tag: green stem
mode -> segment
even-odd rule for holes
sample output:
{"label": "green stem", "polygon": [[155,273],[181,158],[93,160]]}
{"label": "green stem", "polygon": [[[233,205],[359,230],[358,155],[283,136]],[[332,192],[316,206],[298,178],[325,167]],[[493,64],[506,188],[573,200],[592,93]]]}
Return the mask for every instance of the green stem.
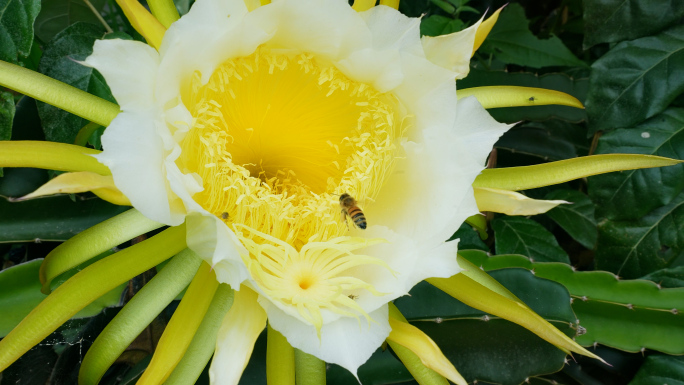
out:
{"label": "green stem", "polygon": [[93,257],[98,255],[110,249],[135,237],[158,228],[163,225],[145,217],[137,209],[131,209],[85,230],[57,247],[48,254],[40,268],[40,280],[43,285],[42,292],[49,295],[51,281],[56,277]]}
{"label": "green stem", "polygon": [[192,280],[202,261],[190,250],[186,249],[171,259],[169,263],[126,304],[116,316],[106,327],[97,338],[88,351],[81,365],[79,373],[79,384],[97,384],[107,370],[134,340]]}
{"label": "green stem", "polygon": [[223,319],[233,303],[233,290],[227,284],[221,284],[217,290],[200,326],[195,335],[185,354],[170,376],[164,383],[166,385],[176,385],[191,384],[195,383],[210,359],[215,350],[217,335]]}
{"label": "green stem", "polygon": [[296,381],[296,385],[326,385],[326,363],[312,355],[310,355],[299,350],[294,349]]}
{"label": "green stem", "polygon": [[90,122],[80,129],[73,144],[80,146],[86,146],[90,137],[96,130],[102,126],[94,122]]}
{"label": "green stem", "polygon": [[178,20],[180,16],[174,4],[173,0],[148,0],[147,2],[150,8],[151,13],[155,16],[164,27],[168,29],[172,23]]}
{"label": "green stem", "polygon": [[272,328],[269,323],[267,334],[266,372],[268,385],[295,385],[295,350],[287,341],[285,337],[280,333]]}
{"label": "green stem", "polygon": [[41,74],[7,62],[0,61],[0,85],[4,86],[18,92],[62,109],[103,126],[108,126],[120,111],[119,106],[106,100]]}
{"label": "green stem", "polygon": [[99,154],[101,151],[96,150],[69,144],[40,141],[0,141],[0,167],[28,167],[52,170],[73,172],[78,171],[87,171],[96,173],[102,175],[111,175],[111,171],[104,165],[98,162],[92,155]]}
{"label": "green stem", "polygon": [[87,267],[65,282],[46,298],[14,329],[4,339],[0,340],[0,373],[32,347],[37,344],[87,305],[124,282],[164,261],[187,247],[185,239],[186,230],[184,225],[170,228],[151,238],[114,254]]}
{"label": "green stem", "polygon": [[475,180],[473,187],[495,188],[504,190],[515,191],[535,188],[557,184],[594,175],[611,172],[635,169],[669,166],[678,164],[684,161],[671,159],[657,156],[634,154],[606,154],[581,157],[530,166],[515,167],[484,170]]}

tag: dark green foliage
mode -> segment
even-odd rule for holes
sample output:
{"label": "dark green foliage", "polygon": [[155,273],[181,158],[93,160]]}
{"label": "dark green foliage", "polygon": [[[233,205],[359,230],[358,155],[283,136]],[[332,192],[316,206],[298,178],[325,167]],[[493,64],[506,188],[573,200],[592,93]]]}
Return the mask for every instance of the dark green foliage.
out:
{"label": "dark green foliage", "polygon": [[652,355],[647,358],[645,362],[641,367],[634,378],[630,383],[632,385],[658,385],[662,384],[675,385],[680,385],[684,384],[684,357],[680,356]]}
{"label": "dark green foliage", "polygon": [[625,278],[637,278],[663,268],[684,265],[684,238],[682,234],[682,219],[684,215],[684,193],[681,193],[667,205],[659,208],[637,220],[627,221],[618,221],[604,220],[599,223],[599,230],[598,245],[596,253],[596,268],[611,271]]}
{"label": "dark green foliage", "polygon": [[[56,35],[52,41],[45,46],[39,69],[44,74],[80,89],[91,93],[113,102],[115,101],[109,89],[101,75],[93,69],[76,62],[83,60],[92,53],[92,48],[95,40],[102,38],[105,33],[101,26],[84,23],[76,23]],[[38,110],[42,121],[46,139],[52,141],[68,143],[73,143],[77,133],[88,122],[84,119],[45,103],[38,103]]]}
{"label": "dark green foliage", "polygon": [[34,21],[40,10],[40,0],[0,0],[0,27],[0,60],[17,63],[20,58],[29,56],[32,47],[34,31],[33,26]]}
{"label": "dark green foliage", "polygon": [[533,220],[521,217],[502,217],[496,219],[492,222],[492,226],[495,236],[495,246],[497,254],[520,254],[525,255],[537,261],[552,262],[562,262],[569,263],[569,258],[567,254],[559,245],[553,235],[542,226]]}
{"label": "dark green foliage", "polygon": [[[654,169],[634,170],[602,175],[589,178],[589,192],[592,198],[597,204],[599,215],[611,219],[637,219],[656,208],[667,204],[684,189],[684,164],[674,166]],[[634,153],[663,156],[678,159],[684,159],[684,108],[670,108],[632,128],[615,130],[604,135],[600,138],[596,153]]]}
{"label": "dark green foliage", "polygon": [[559,205],[545,214],[551,218],[571,236],[588,249],[594,248],[597,240],[597,232],[596,221],[594,215],[595,208],[593,203],[587,196],[576,190],[554,190],[546,195],[544,199],[553,200],[564,200],[572,203]]}
{"label": "dark green foliage", "polygon": [[584,41],[584,49],[599,43],[609,43],[630,40],[654,34],[669,26],[677,23],[684,14],[684,2],[677,0],[583,0],[585,32]]}
{"label": "dark green foliage", "polygon": [[674,99],[684,91],[684,54],[684,25],[679,25],[657,35],[620,43],[592,65],[591,86],[586,105],[592,131],[607,130],[624,127],[630,127],[665,110]]}
{"label": "dark green foliage", "polygon": [[550,66],[585,66],[584,62],[578,59],[563,43],[558,37],[552,36],[548,39],[540,39],[532,34],[527,25],[524,9],[518,3],[511,3],[501,14],[497,23],[483,45],[481,52],[493,54],[497,59],[506,63],[535,68],[540,68]]}

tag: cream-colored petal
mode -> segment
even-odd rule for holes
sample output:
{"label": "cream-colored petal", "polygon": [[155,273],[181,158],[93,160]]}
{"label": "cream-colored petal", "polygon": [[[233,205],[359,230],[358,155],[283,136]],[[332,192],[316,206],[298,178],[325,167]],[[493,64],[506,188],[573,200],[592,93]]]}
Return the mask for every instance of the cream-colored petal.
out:
{"label": "cream-colored petal", "polygon": [[489,188],[474,188],[475,196],[479,210],[484,212],[485,211],[503,213],[509,215],[535,215],[544,213],[561,204],[569,204],[570,202],[559,200],[538,200],[527,197],[519,193],[511,191]]}
{"label": "cream-colored petal", "polygon": [[400,57],[400,53],[406,53],[421,57],[424,56],[419,37],[420,18],[408,18],[396,10],[386,6],[377,6],[359,14],[366,23],[373,47],[365,48],[360,43],[358,49],[345,58],[335,63],[338,68],[349,77],[357,81],[373,85],[379,92],[387,92],[397,87],[404,80]]}
{"label": "cream-colored petal", "polygon": [[467,383],[454,366],[444,355],[434,341],[419,329],[408,323],[391,317],[389,321],[392,331],[388,339],[397,343],[409,349],[419,357],[424,365],[438,373],[456,384],[463,385],[467,385]]}
{"label": "cream-colored petal", "polygon": [[373,48],[379,51],[390,50],[396,50],[412,54],[420,57],[424,57],[424,53],[422,47],[420,37],[420,18],[410,18],[404,15],[395,9],[385,6],[376,6],[369,10],[359,14],[365,21],[372,36],[372,44]]}
{"label": "cream-colored petal", "polygon": [[266,326],[266,313],[257,302],[257,294],[248,288],[244,287],[240,290],[235,292],[232,306],[224,318],[218,333],[216,347],[209,372],[211,384],[222,385],[230,385],[238,383],[252,353],[256,340]]}
{"label": "cream-colored petal", "polygon": [[368,315],[375,321],[370,324],[363,318],[359,320],[354,318],[344,317],[332,322],[324,324],[321,330],[321,340],[318,339],[315,328],[287,314],[266,300],[260,298],[260,302],[268,314],[269,324],[286,337],[288,341],[292,346],[329,363],[334,363],[343,367],[355,375],[359,366],[366,362],[389,335],[388,309],[386,304]]}
{"label": "cream-colored petal", "polygon": [[164,154],[163,143],[156,131],[156,124],[153,111],[145,113],[139,112],[122,112],[115,118],[102,136],[103,152],[93,157],[111,169],[116,187],[128,197],[132,205],[147,217],[155,221],[173,226],[183,223],[186,210],[170,190],[164,171]]}
{"label": "cream-colored petal", "polygon": [[93,52],[83,63],[96,69],[105,77],[114,97],[123,111],[142,111],[149,110],[154,105],[154,85],[157,79],[157,69],[159,65],[159,56],[156,50],[141,42],[117,39],[110,40],[97,40],[94,45]]}
{"label": "cream-colored petal", "polygon": [[[431,277],[439,277],[446,278],[454,275],[462,271],[456,260],[458,241],[444,242],[435,242],[431,239],[422,243],[410,237],[396,233],[384,226],[369,226],[362,234],[353,234],[371,238],[378,238],[387,240],[387,242],[381,243],[359,250],[359,253],[381,259],[390,267],[391,271],[384,267],[375,265],[366,265],[349,269],[345,273],[369,283],[379,292],[385,294],[381,296],[376,296],[369,292],[361,291],[357,294],[356,303],[367,312],[371,312],[383,306],[390,301],[407,294],[411,288],[421,281]],[[360,233],[360,229],[355,232]]]}
{"label": "cream-colored petal", "polygon": [[423,36],[421,39],[425,55],[430,61],[439,66],[447,69],[455,73],[455,78],[458,79],[464,78],[469,73],[470,60],[474,47],[477,31],[482,21],[482,18],[472,26],[464,30],[450,34],[435,37]]}
{"label": "cream-colored petal", "polygon": [[187,229],[187,246],[210,264],[215,271],[218,282],[229,284],[234,290],[239,290],[241,283],[250,277],[240,255],[246,255],[247,251],[237,238],[232,230],[227,227],[220,219],[210,214],[194,213],[186,217]]}
{"label": "cream-colored petal", "polygon": [[18,198],[11,199],[14,201],[21,201],[41,197],[57,194],[77,193],[102,189],[110,189],[116,192],[121,192],[116,188],[112,176],[104,176],[91,172],[72,172],[58,175],[31,193]]}

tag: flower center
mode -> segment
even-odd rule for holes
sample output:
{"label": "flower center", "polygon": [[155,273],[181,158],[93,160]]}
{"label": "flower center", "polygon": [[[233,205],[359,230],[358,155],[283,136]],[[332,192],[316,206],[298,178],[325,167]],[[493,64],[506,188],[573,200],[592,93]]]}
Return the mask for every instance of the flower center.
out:
{"label": "flower center", "polygon": [[[368,288],[367,284],[359,286],[339,281],[345,271],[334,268],[335,276],[294,261],[293,253],[301,256],[307,244],[316,243],[321,251],[325,249],[322,245],[335,245],[353,223],[341,220],[339,198],[344,192],[354,197],[361,208],[371,205],[395,161],[398,141],[403,137],[405,116],[401,106],[393,95],[379,93],[368,85],[350,80],[335,68],[319,61],[310,54],[283,54],[260,47],[253,55],[229,60],[218,67],[205,85],[201,85],[200,74],[196,72],[183,99],[194,118],[194,124],[181,144],[182,152],[177,162],[181,170],[197,173],[202,179],[205,190],[192,197],[203,207],[233,226],[250,253],[248,264],[253,277],[264,291],[269,284],[264,274],[278,276],[279,282],[289,282],[291,289],[285,297],[275,287],[269,295],[303,309],[296,298],[316,298],[318,308],[332,308],[320,304],[342,302],[349,306],[348,290],[351,286]],[[264,241],[274,248],[268,254],[268,264],[261,256]],[[346,251],[329,258],[342,261],[351,256]],[[373,264],[381,263],[364,257],[357,260]],[[358,239],[350,242],[366,245],[368,241]],[[341,266],[354,265],[344,262],[334,262]]]}

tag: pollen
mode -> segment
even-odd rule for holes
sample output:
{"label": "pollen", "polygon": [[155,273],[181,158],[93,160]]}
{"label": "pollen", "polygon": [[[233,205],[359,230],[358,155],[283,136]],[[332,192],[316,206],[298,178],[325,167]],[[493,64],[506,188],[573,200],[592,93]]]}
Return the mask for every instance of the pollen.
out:
{"label": "pollen", "polygon": [[250,56],[228,60],[216,69],[206,84],[202,84],[200,72],[195,72],[183,97],[184,104],[189,107],[194,123],[181,144],[182,152],[176,163],[182,171],[196,173],[202,179],[204,190],[194,195],[194,200],[232,227],[249,252],[243,259],[261,292],[291,309],[293,313],[320,329],[326,312],[358,317],[368,316],[353,298],[362,290],[381,296],[372,286],[349,273],[362,264],[386,267],[382,261],[363,255],[356,255],[354,251],[381,241],[350,237],[348,225],[340,214],[339,195],[351,194],[362,208],[378,203],[374,200],[398,158],[408,119],[401,104],[393,95],[380,93],[368,85],[350,80],[332,65],[308,53],[286,54],[263,47]]}

